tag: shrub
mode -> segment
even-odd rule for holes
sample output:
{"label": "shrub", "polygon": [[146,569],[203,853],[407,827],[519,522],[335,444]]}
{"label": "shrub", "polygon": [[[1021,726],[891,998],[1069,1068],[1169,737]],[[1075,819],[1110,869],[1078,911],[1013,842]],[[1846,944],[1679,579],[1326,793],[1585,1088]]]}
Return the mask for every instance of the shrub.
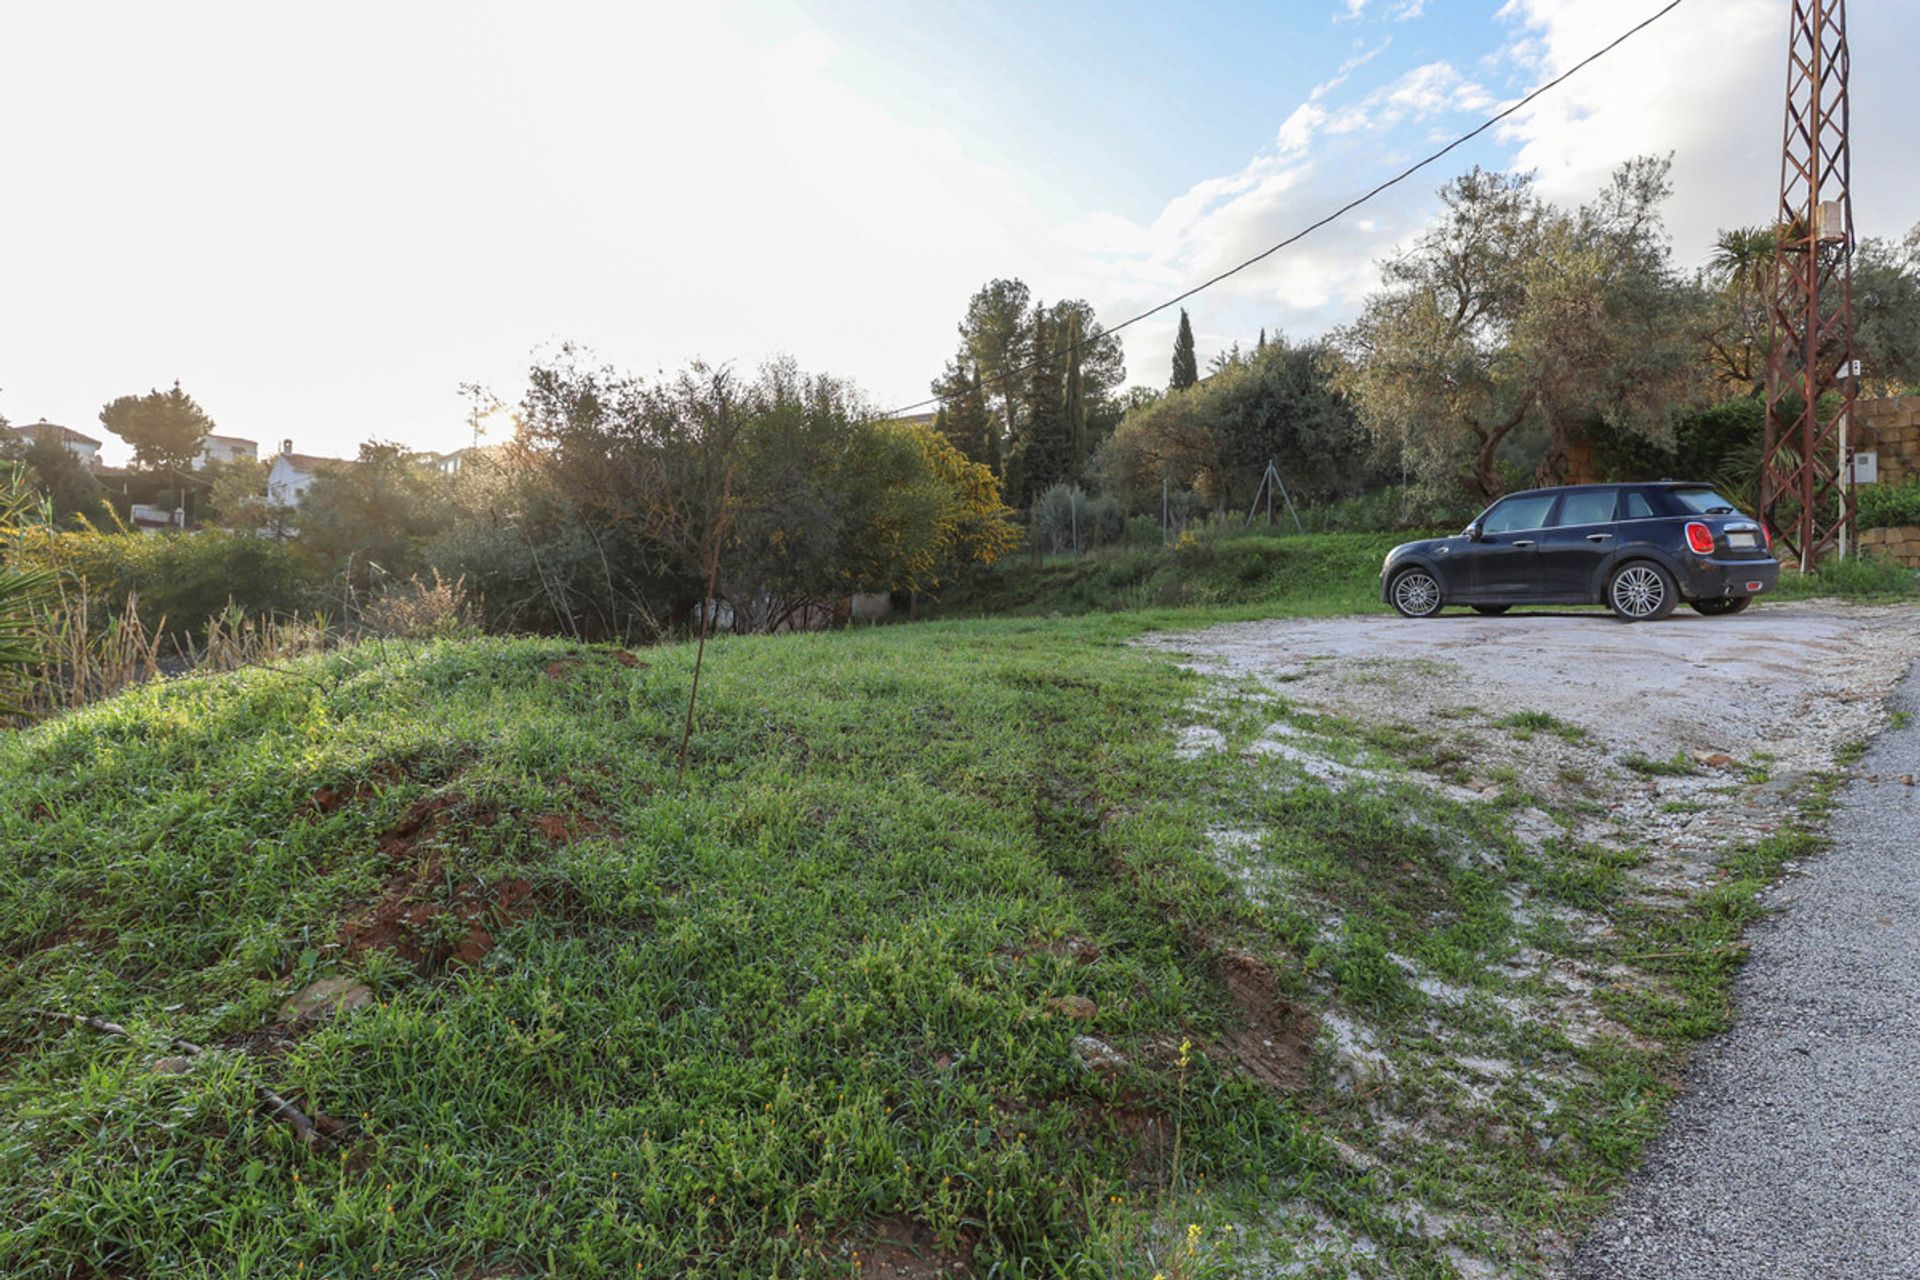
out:
{"label": "shrub", "polygon": [[378,635],[420,639],[437,639],[469,636],[479,631],[478,620],[462,579],[449,580],[433,569],[430,581],[416,574],[407,579],[386,582],[375,589],[354,622],[360,628]]}
{"label": "shrub", "polygon": [[1856,490],[1859,528],[1866,529],[1920,525],[1920,476],[1897,485],[1878,484],[1861,486]]}
{"label": "shrub", "polygon": [[92,530],[62,532],[43,527],[23,530],[10,551],[9,560],[21,569],[45,569],[71,585],[81,585],[96,602],[116,610],[130,598],[137,598],[139,616],[148,628],[176,634],[197,633],[232,604],[253,615],[303,612],[316,602],[315,584],[289,545],[258,536],[217,530],[170,533],[105,532]]}
{"label": "shrub", "polygon": [[[1054,554],[1077,549],[1081,551],[1119,541],[1129,533],[1123,504],[1116,497],[1104,494],[1090,495],[1078,486],[1060,483],[1046,490],[1035,499],[1029,522],[1030,542],[1037,549]],[[1153,524],[1154,540],[1158,541],[1157,524]]]}

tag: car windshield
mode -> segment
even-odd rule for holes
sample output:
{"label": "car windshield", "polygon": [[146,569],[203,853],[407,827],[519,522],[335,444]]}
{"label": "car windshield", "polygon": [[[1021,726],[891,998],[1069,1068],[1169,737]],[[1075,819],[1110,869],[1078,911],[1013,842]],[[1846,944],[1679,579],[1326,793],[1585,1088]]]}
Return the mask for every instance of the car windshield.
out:
{"label": "car windshield", "polygon": [[1738,512],[1737,506],[1713,489],[1704,487],[1672,490],[1672,495],[1689,513],[1713,515],[1734,514]]}

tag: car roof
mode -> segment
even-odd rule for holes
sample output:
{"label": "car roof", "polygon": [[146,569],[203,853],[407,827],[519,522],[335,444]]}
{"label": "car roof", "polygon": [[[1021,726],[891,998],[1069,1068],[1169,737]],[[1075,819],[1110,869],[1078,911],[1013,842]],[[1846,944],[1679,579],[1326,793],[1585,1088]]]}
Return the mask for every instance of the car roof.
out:
{"label": "car roof", "polygon": [[1502,497],[1571,493],[1587,491],[1618,490],[1625,488],[1660,488],[1667,489],[1690,488],[1714,488],[1710,482],[1664,479],[1656,481],[1623,481],[1551,486],[1512,491]]}

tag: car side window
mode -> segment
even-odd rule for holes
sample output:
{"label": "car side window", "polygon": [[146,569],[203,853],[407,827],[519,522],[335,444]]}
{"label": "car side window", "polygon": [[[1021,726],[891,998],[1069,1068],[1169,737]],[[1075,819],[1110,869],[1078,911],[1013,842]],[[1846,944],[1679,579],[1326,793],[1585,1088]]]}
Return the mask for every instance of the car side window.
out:
{"label": "car side window", "polygon": [[1610,490],[1568,493],[1564,498],[1558,515],[1554,523],[1556,527],[1609,523],[1614,520],[1616,493]]}
{"label": "car side window", "polygon": [[1503,500],[1489,511],[1482,524],[1483,533],[1496,534],[1543,528],[1558,496],[1553,494],[1538,495],[1521,495]]}
{"label": "car side window", "polygon": [[1630,491],[1624,495],[1621,519],[1635,519],[1652,518],[1655,514],[1645,493],[1638,491]]}

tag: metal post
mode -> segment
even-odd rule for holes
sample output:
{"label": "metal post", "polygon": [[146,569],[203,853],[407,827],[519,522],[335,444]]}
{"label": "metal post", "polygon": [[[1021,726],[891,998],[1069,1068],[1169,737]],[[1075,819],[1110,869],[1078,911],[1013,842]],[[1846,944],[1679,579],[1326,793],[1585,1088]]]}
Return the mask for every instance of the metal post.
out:
{"label": "metal post", "polygon": [[[1854,517],[1854,493],[1845,480],[1852,464],[1846,426],[1855,396],[1851,269],[1853,230],[1851,218],[1848,83],[1849,63],[1844,0],[1793,0],[1774,266],[1770,283],[1770,342],[1766,390],[1766,422],[1761,475],[1761,516],[1804,570],[1812,570],[1829,548],[1846,553]],[[1838,392],[1836,403],[1823,409],[1821,398]]]}

